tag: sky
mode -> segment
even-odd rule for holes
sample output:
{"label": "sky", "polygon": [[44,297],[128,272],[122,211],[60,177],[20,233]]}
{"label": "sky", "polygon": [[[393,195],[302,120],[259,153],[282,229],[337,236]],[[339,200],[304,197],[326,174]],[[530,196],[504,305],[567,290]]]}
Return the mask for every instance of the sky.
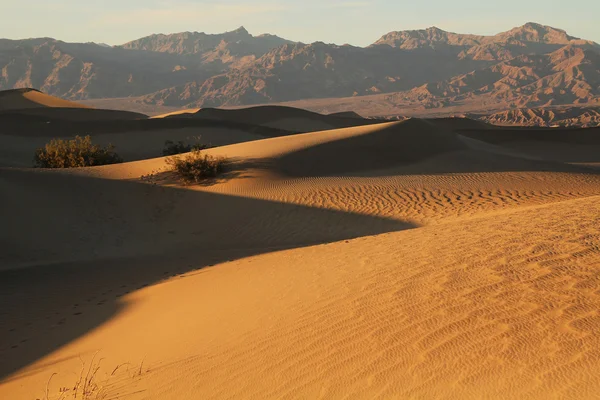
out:
{"label": "sky", "polygon": [[172,33],[190,31],[220,33],[244,26],[251,34],[272,33],[290,40],[310,43],[315,41],[362,46],[371,44],[387,32],[412,29],[421,29],[433,26],[452,32],[488,35],[505,31],[528,22],[536,22],[565,30],[571,35],[600,42],[600,24],[596,23],[600,12],[600,0],[577,0],[569,2],[562,0],[301,0],[68,0],[0,0],[0,38],[19,39],[37,37],[51,37],[69,42],[95,42],[116,45],[155,33]]}

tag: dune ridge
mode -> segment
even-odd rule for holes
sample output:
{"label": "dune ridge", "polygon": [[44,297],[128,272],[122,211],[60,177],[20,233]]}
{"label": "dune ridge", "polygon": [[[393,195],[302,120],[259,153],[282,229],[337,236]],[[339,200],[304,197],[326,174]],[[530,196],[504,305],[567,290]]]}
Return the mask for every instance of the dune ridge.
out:
{"label": "dune ridge", "polygon": [[77,108],[90,109],[88,106],[45,94],[35,89],[29,88],[24,88],[22,89],[13,89],[0,91],[0,111],[29,109],[50,107],[53,108]]}

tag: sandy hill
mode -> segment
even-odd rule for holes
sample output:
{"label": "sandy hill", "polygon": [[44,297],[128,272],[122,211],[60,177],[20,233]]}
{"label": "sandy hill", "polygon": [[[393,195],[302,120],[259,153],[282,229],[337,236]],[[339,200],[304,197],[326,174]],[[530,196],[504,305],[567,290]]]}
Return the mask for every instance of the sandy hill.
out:
{"label": "sandy hill", "polygon": [[[0,166],[30,167],[36,149],[43,147],[49,140],[55,138],[70,139],[78,135],[90,135],[95,143],[106,146],[110,144],[115,146],[115,150],[126,162],[162,156],[162,152],[166,141],[176,142],[181,141],[191,145],[202,144],[211,147],[260,139],[267,137],[285,136],[301,131],[307,131],[317,128],[330,128],[334,126],[348,126],[376,121],[349,121],[343,118],[328,117],[298,109],[286,109],[279,107],[274,107],[263,110],[237,110],[233,111],[215,110],[194,115],[190,114],[178,113],[162,118],[151,118],[138,114],[121,111],[85,109],[80,112],[73,108],[32,109],[46,112],[28,113],[30,109],[0,112],[0,123],[3,127],[0,137]],[[294,129],[289,131],[283,128]]]}
{"label": "sandy hill", "polygon": [[583,129],[571,128],[540,128],[534,129],[512,128],[498,128],[492,130],[466,129],[460,132],[465,136],[496,145],[500,144],[505,148],[509,148],[518,152],[521,156],[543,160],[552,160],[566,163],[587,165],[596,167],[600,165],[600,128],[587,128]]}
{"label": "sandy hill", "polygon": [[204,108],[192,115],[186,114],[182,116],[196,118],[229,121],[234,121],[246,123],[253,125],[260,125],[297,132],[308,132],[376,123],[378,121],[367,120],[357,115],[349,117],[348,115],[325,115],[298,108],[279,106],[258,106],[235,109]]}
{"label": "sandy hill", "polygon": [[187,114],[192,114],[196,113],[201,109],[195,108],[197,109],[186,109],[168,112],[163,114],[154,115],[150,118],[163,118],[177,116],[187,116]]}
{"label": "sandy hill", "polygon": [[328,115],[340,117],[351,118],[363,118],[362,116],[357,113],[353,111],[340,111],[342,112],[337,112],[329,114]]}
{"label": "sandy hill", "polygon": [[14,110],[31,109],[44,108],[48,107],[57,108],[90,108],[84,105],[69,101],[45,94],[37,90],[29,88],[25,88],[23,89],[17,89],[0,91],[0,111]]}
{"label": "sandy hill", "polygon": [[54,97],[31,88],[0,91],[0,119],[3,123],[4,129],[3,134],[11,131],[11,125],[24,126],[34,121],[46,123],[59,120],[92,122],[106,120],[127,120],[148,118],[143,114],[126,111],[96,109],[88,106]]}
{"label": "sandy hill", "polygon": [[[597,169],[526,154],[495,138],[498,129],[464,119],[431,120],[412,119],[255,140],[209,149],[208,154],[228,156],[230,167],[219,179],[194,186],[180,186],[161,158],[70,171],[0,168],[1,205],[0,215],[6,229],[0,230],[0,399],[59,398],[61,388],[73,388],[82,372],[93,396],[154,399],[173,398],[426,398],[477,399],[481,398],[592,399],[600,389],[598,346],[600,296],[597,283],[600,176]],[[576,149],[572,136],[592,137],[592,131],[557,131],[564,149]],[[536,136],[538,132],[521,128],[520,134]]]}

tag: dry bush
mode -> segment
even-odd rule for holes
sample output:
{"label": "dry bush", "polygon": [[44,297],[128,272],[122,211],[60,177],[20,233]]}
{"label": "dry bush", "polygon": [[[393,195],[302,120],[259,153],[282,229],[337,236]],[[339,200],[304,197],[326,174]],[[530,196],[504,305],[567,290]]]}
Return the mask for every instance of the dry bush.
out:
{"label": "dry bush", "polygon": [[194,150],[184,156],[172,156],[167,158],[166,162],[177,175],[186,183],[199,183],[209,178],[216,177],[219,173],[223,172],[226,164],[225,158],[219,157],[215,157],[210,155],[204,154],[199,150]]}
{"label": "dry bush", "polygon": [[34,158],[34,166],[41,168],[70,168],[112,164],[123,162],[122,158],[117,155],[114,151],[114,146],[110,145],[103,147],[93,144],[89,135],[84,137],[76,136],[73,140],[53,139],[42,148],[36,150]]}
{"label": "dry bush", "polygon": [[189,152],[197,150],[205,150],[209,146],[198,143],[192,144],[186,143],[182,141],[174,142],[170,140],[166,140],[165,144],[162,152],[163,156],[170,156]]}

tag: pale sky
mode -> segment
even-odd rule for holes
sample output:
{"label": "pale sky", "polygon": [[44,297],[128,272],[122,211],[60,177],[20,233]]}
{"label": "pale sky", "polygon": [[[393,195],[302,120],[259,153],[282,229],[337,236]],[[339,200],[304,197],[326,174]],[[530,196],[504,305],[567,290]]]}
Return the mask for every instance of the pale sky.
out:
{"label": "pale sky", "polygon": [[51,37],[70,42],[104,42],[112,45],[120,44],[154,33],[171,33],[187,31],[218,33],[235,29],[243,25],[251,34],[272,33],[291,40],[309,43],[316,41],[363,46],[369,45],[387,32],[436,26],[447,31],[478,34],[494,34],[528,22],[537,22],[566,30],[571,35],[600,42],[600,24],[596,21],[600,15],[600,0],[574,0],[570,2],[561,0],[280,0],[43,0],[0,0],[0,38],[18,39],[36,37]]}

